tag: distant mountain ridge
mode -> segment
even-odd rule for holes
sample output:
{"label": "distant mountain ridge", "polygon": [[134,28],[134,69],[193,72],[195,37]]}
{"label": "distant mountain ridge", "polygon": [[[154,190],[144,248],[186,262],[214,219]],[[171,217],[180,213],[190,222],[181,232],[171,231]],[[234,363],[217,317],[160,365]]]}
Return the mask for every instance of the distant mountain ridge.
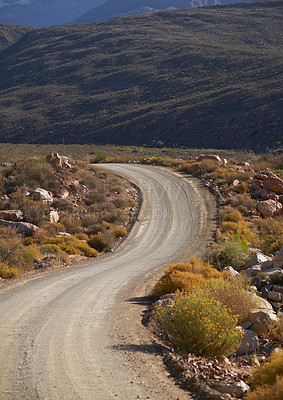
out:
{"label": "distant mountain ridge", "polygon": [[18,2],[9,2],[7,1],[1,2],[7,5],[0,7],[0,23],[13,24],[38,27],[47,26],[70,23],[77,18],[92,8],[100,5],[106,0],[34,0],[29,3],[17,1]]}
{"label": "distant mountain ridge", "polygon": [[[239,2],[239,0],[119,0],[121,1],[113,0],[109,0],[103,4],[88,11],[73,22],[76,23],[87,23],[102,22],[114,17],[126,16],[153,12],[174,9],[182,9],[223,4],[229,4]],[[243,2],[252,1],[250,0],[240,0]]]}
{"label": "distant mountain ridge", "polygon": [[283,124],[282,68],[283,54],[282,22],[283,0],[269,0],[249,3],[171,11],[113,19],[99,24],[64,25],[47,28],[27,28],[0,24],[0,142],[26,143],[80,143],[141,145],[159,141],[168,146],[185,146],[201,148],[248,149],[259,151],[282,142]]}

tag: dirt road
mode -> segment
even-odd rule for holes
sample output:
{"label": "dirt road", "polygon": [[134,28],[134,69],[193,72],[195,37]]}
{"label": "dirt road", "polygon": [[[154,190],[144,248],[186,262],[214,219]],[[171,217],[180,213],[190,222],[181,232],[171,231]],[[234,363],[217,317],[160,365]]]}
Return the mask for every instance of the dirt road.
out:
{"label": "dirt road", "polygon": [[179,399],[190,399],[189,395],[174,385],[174,381],[167,377],[162,361],[141,322],[141,313],[144,308],[143,299],[163,265],[201,251],[201,246],[211,235],[213,227],[214,207],[213,198],[192,178],[187,180],[165,170],[146,166],[112,164],[107,167],[129,178],[142,189],[143,203],[139,218],[127,239],[112,253],[78,267],[18,280],[8,285],[0,286],[0,400],[106,400],[115,399],[126,400],[151,398],[156,400]]}

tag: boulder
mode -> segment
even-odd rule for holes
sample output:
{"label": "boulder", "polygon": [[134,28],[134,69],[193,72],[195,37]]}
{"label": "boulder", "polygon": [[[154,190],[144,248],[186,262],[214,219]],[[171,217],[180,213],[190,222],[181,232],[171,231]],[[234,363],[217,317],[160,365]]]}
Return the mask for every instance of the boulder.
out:
{"label": "boulder", "polygon": [[2,219],[11,221],[18,222],[23,220],[23,212],[19,210],[0,210],[0,219]]}
{"label": "boulder", "polygon": [[60,217],[57,211],[53,210],[51,210],[49,216],[49,221],[52,223],[57,223],[59,221]]}
{"label": "boulder", "polygon": [[237,276],[238,274],[239,276],[239,272],[235,270],[232,266],[228,266],[224,268],[223,271],[228,271],[231,275],[233,277]]}
{"label": "boulder", "polygon": [[260,213],[263,217],[271,217],[278,214],[282,208],[282,204],[275,200],[270,199],[268,200],[258,201],[256,205],[256,208]]}
{"label": "boulder", "polygon": [[72,167],[70,163],[68,162],[68,158],[64,156],[61,156],[57,153],[50,153],[46,158],[49,163],[55,168],[62,168],[71,169]]}
{"label": "boulder", "polygon": [[272,260],[270,264],[270,267],[275,268],[283,268],[283,245],[281,248]]}
{"label": "boulder", "polygon": [[210,155],[212,154],[206,155],[200,154],[198,158],[196,160],[197,162],[205,160],[209,160],[213,161],[221,166],[222,162],[221,158],[217,155]]}
{"label": "boulder", "polygon": [[272,259],[271,257],[266,256],[260,252],[255,252],[257,253],[254,253],[249,262],[249,263],[251,267],[254,266],[259,265],[263,263]]}
{"label": "boulder", "polygon": [[281,268],[272,268],[267,270],[266,269],[265,274],[270,275],[278,274],[283,275],[283,269]]}
{"label": "boulder", "polygon": [[276,193],[282,195],[283,193],[283,180],[277,177],[273,176],[268,176],[263,182],[263,188],[267,190],[268,191],[272,191]]}
{"label": "boulder", "polygon": [[157,307],[161,307],[165,309],[167,309],[173,306],[174,303],[172,299],[168,298],[167,299],[159,300],[154,303],[154,306]]}
{"label": "boulder", "polygon": [[261,310],[252,310],[249,315],[249,319],[252,324],[250,328],[250,330],[256,333],[256,335],[260,335],[264,334],[267,330],[269,325],[273,323],[273,322],[277,320],[277,315],[273,312]]}
{"label": "boulder", "polygon": [[18,222],[8,221],[1,219],[0,220],[0,225],[3,226],[7,227],[16,228],[18,232],[23,234],[26,236],[32,236],[34,232],[38,229],[38,227],[30,223],[22,222]]}
{"label": "boulder", "polygon": [[227,393],[237,398],[243,398],[243,396],[249,392],[250,392],[250,388],[244,381],[240,380],[239,382],[236,382],[232,384],[228,383],[224,383],[220,382],[213,385],[213,388],[217,390],[221,393]]}
{"label": "boulder", "polygon": [[260,265],[256,265],[241,271],[241,274],[243,274],[247,276],[248,277],[253,277],[257,275],[258,273],[262,271]]}
{"label": "boulder", "polygon": [[282,293],[275,291],[270,291],[268,294],[268,300],[270,300],[274,302],[283,302],[283,297]]}
{"label": "boulder", "polygon": [[260,188],[262,189],[259,189],[256,193],[257,198],[262,199],[263,199],[268,195],[268,191],[264,190],[266,189]]}
{"label": "boulder", "polygon": [[253,178],[257,180],[262,180],[262,181],[267,179],[268,177],[268,175],[259,173],[260,174],[255,174]]}
{"label": "boulder", "polygon": [[270,303],[266,300],[256,295],[257,294],[252,294],[252,297],[256,300],[257,304],[257,310],[261,310],[268,311],[272,313],[273,311],[273,309]]}
{"label": "boulder", "polygon": [[259,346],[259,340],[255,332],[250,330],[246,330],[241,327],[237,328],[242,330],[243,334],[242,340],[239,348],[237,349],[236,354],[239,355],[244,355],[252,353],[258,350]]}
{"label": "boulder", "polygon": [[57,232],[59,233],[55,236],[58,237],[67,237],[71,236],[71,234],[66,232]]}
{"label": "boulder", "polygon": [[44,203],[51,204],[53,200],[53,194],[50,192],[44,189],[40,188],[36,188],[32,190],[29,195],[31,197],[35,200],[39,201],[40,200],[44,202]]}
{"label": "boulder", "polygon": [[56,197],[59,198],[64,199],[68,197],[69,196],[69,192],[66,188],[62,188],[57,192],[56,193]]}

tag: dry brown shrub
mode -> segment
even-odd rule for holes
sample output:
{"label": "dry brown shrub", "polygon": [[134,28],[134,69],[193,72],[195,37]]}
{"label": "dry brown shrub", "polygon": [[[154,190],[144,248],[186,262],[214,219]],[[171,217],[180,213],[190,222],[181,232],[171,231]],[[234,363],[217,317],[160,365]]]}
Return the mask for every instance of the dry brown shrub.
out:
{"label": "dry brown shrub", "polygon": [[16,267],[12,267],[4,263],[0,262],[0,277],[4,279],[12,279],[21,276],[23,272],[22,270]]}

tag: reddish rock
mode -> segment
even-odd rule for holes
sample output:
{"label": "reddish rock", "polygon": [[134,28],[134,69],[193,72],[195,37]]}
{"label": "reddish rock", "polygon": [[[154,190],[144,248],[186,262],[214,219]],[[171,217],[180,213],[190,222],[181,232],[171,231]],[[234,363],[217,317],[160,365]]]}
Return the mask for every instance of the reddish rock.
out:
{"label": "reddish rock", "polygon": [[268,178],[268,175],[264,174],[256,174],[255,176],[254,174],[254,179],[259,180],[264,180]]}
{"label": "reddish rock", "polygon": [[283,194],[283,180],[277,177],[271,176],[268,177],[268,178],[263,181],[263,186],[267,191],[271,191],[277,194]]}
{"label": "reddish rock", "polygon": [[23,217],[23,212],[19,210],[0,210],[0,219],[2,219],[17,222],[22,221]]}
{"label": "reddish rock", "polygon": [[67,157],[63,156],[61,156],[57,153],[50,153],[46,158],[49,163],[55,168],[63,168],[72,169],[72,166],[69,164],[68,159]]}
{"label": "reddish rock", "polygon": [[282,204],[276,201],[276,200],[268,199],[270,200],[266,200],[257,202],[256,208],[260,213],[263,217],[271,217],[275,215],[278,215],[280,211],[282,208]]}

